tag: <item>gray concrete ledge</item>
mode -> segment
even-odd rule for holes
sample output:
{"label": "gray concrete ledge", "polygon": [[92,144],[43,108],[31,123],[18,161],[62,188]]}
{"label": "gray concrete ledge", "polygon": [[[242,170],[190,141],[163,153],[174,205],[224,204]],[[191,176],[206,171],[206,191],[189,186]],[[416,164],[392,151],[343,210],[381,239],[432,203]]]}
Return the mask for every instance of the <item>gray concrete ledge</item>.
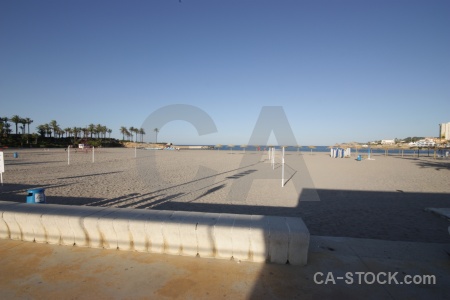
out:
{"label": "gray concrete ledge", "polygon": [[308,228],[300,218],[267,216],[154,210],[144,210],[46,204],[31,204],[0,201],[0,238],[33,242],[76,246],[169,254],[173,255],[194,256],[256,262],[289,263],[293,265],[306,265],[310,238]]}
{"label": "gray concrete ledge", "polygon": [[[427,208],[424,210],[431,212],[448,220],[449,222],[450,220],[450,208]],[[448,229],[449,235],[450,233],[450,227],[449,225]]]}
{"label": "gray concrete ledge", "polygon": [[431,212],[444,218],[445,218],[450,221],[450,208],[427,208],[424,210]]}

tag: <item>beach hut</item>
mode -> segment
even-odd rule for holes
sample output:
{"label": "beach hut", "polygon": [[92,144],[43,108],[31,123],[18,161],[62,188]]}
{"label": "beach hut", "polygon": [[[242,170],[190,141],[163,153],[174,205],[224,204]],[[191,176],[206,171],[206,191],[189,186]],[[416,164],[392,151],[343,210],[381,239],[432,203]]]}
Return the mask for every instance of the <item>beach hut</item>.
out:
{"label": "beach hut", "polygon": [[333,157],[333,149],[334,151],[333,146],[329,146],[326,148],[330,150],[330,157]]}

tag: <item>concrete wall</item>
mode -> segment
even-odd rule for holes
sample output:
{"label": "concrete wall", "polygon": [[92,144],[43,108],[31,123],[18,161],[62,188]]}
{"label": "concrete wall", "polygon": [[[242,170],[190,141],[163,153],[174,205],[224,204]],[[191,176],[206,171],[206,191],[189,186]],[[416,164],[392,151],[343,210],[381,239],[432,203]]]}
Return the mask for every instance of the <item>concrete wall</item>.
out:
{"label": "concrete wall", "polygon": [[250,215],[174,211],[127,209],[96,207],[17,203],[0,201],[0,238],[55,244],[158,253],[258,262],[288,263],[301,266],[306,264],[310,237],[308,229],[300,218]]}

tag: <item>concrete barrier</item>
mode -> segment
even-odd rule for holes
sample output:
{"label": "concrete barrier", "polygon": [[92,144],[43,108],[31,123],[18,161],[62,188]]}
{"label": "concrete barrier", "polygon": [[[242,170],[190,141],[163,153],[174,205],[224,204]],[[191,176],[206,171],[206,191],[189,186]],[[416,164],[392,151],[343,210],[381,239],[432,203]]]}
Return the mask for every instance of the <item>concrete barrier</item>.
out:
{"label": "concrete barrier", "polygon": [[219,214],[217,221],[213,228],[213,236],[215,247],[215,253],[217,258],[230,259],[233,254],[232,235],[232,231],[234,223],[235,215],[233,214]]}
{"label": "concrete barrier", "polygon": [[[82,221],[81,226],[84,226],[86,237],[86,241],[85,245],[89,247],[96,248],[110,248],[109,244],[112,235],[110,231],[113,230],[112,225],[110,229],[105,223],[108,223],[108,215],[110,215],[118,209],[115,208],[106,208],[96,212],[83,218]],[[102,227],[106,229],[106,231],[102,231]]]}
{"label": "concrete barrier", "polygon": [[49,204],[41,205],[0,201],[0,238],[78,246],[191,256],[195,256],[257,262],[288,263],[301,266],[306,264],[310,237],[308,230],[300,218],[213,213],[125,209],[97,207],[54,205]]}
{"label": "concrete barrier", "polygon": [[216,254],[216,247],[214,239],[214,227],[220,214],[212,213],[199,213],[199,220],[196,226],[197,248],[198,256],[208,258],[214,258]]}
{"label": "concrete barrier", "polygon": [[[269,245],[270,227],[264,216],[258,215],[251,215],[250,238],[251,250],[250,255],[254,261],[259,262],[264,262],[268,260],[269,252]],[[309,237],[308,240],[309,243]]]}
{"label": "concrete barrier", "polygon": [[14,202],[10,202],[0,201],[0,238],[5,239],[10,239],[10,233],[9,228],[7,224],[3,219],[3,214],[4,212],[3,207],[7,205],[14,205],[18,204]]}
{"label": "concrete barrier", "polygon": [[172,211],[149,211],[151,215],[149,217],[146,221],[145,226],[146,233],[149,239],[149,243],[148,252],[157,253],[165,253],[166,244],[164,238],[163,233],[163,229],[165,222],[169,220],[173,213]]}

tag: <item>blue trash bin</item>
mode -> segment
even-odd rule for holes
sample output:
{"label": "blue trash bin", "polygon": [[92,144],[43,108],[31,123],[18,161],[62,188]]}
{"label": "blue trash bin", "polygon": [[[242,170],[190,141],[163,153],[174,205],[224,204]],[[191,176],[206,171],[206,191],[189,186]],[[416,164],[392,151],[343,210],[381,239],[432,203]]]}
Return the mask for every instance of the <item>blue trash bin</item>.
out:
{"label": "blue trash bin", "polygon": [[27,198],[26,203],[39,204],[44,204],[46,203],[46,199],[44,191],[46,190],[42,188],[38,188],[36,189],[28,190],[28,194]]}
{"label": "blue trash bin", "polygon": [[14,152],[13,154],[14,158],[18,158],[19,154],[18,156],[18,152]]}
{"label": "blue trash bin", "polygon": [[361,161],[361,155],[358,155],[357,157],[357,161]]}

